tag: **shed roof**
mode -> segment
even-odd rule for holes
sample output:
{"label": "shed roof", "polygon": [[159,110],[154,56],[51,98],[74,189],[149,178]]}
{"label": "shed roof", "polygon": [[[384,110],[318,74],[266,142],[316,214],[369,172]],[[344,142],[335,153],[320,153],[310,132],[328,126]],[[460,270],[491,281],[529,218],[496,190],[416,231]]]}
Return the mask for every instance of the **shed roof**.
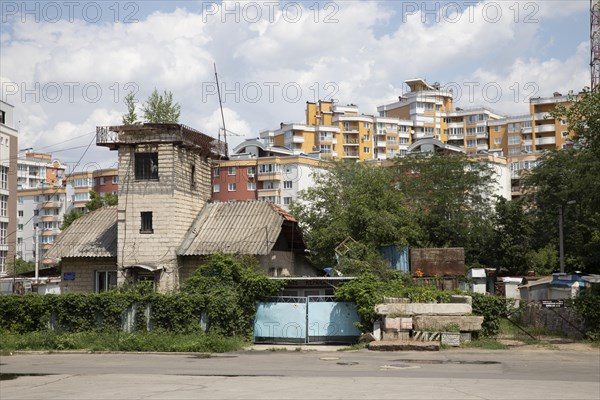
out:
{"label": "shed roof", "polygon": [[250,202],[214,203],[206,204],[188,231],[176,254],[183,256],[204,255],[220,252],[232,254],[238,253],[252,255],[264,255],[269,254],[281,232],[284,220],[293,221],[292,217],[270,203],[261,201],[252,201]]}
{"label": "shed roof", "polygon": [[116,257],[117,241],[117,206],[110,206],[101,208],[85,215],[76,220],[65,230],[60,234],[46,255],[47,258],[89,257]]}

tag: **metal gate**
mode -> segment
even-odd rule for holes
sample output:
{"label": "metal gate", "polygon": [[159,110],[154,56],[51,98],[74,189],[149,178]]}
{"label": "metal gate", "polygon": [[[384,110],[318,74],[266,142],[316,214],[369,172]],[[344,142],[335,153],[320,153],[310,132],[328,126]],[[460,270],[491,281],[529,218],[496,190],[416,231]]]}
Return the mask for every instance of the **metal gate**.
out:
{"label": "metal gate", "polygon": [[357,341],[361,333],[355,325],[359,319],[354,302],[335,302],[333,296],[310,296],[306,297],[275,297],[271,301],[258,303],[254,326],[254,343],[289,343],[294,344],[317,343],[353,343]]}

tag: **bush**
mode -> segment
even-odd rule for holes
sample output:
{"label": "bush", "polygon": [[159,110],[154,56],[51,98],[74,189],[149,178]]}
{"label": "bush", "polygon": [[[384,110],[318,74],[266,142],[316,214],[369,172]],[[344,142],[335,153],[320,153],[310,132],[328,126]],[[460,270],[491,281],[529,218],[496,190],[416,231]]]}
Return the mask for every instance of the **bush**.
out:
{"label": "bush", "polygon": [[511,310],[512,300],[502,297],[478,293],[467,293],[472,296],[473,302],[472,306],[473,314],[485,317],[484,318],[481,334],[484,336],[497,336],[500,332],[500,322],[502,318],[507,318]]}
{"label": "bush", "polygon": [[600,341],[600,285],[595,283],[591,288],[587,288],[580,291],[578,295],[573,301],[573,307],[576,312],[584,322],[585,334],[591,339],[595,341]]}

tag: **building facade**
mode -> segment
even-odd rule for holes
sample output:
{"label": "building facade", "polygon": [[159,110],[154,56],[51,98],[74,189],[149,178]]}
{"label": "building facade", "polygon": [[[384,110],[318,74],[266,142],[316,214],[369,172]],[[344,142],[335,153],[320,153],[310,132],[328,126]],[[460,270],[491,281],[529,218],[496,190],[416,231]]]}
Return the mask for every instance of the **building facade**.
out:
{"label": "building facade", "polygon": [[16,253],[17,231],[17,179],[18,133],[15,128],[14,119],[14,107],[6,102],[0,101],[0,276],[7,273],[8,264],[12,264]]}

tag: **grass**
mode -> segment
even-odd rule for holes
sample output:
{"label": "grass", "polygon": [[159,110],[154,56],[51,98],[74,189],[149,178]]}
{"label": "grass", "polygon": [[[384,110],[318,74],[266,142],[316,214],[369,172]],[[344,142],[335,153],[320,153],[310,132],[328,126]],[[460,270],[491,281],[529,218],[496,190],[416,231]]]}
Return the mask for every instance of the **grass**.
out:
{"label": "grass", "polygon": [[494,339],[490,338],[483,338],[480,339],[464,343],[462,347],[471,348],[478,348],[492,350],[504,350],[510,347],[501,343]]}
{"label": "grass", "polygon": [[239,350],[248,344],[241,338],[219,336],[221,335],[198,333],[182,334],[163,332],[138,332],[134,333],[112,332],[95,332],[59,333],[48,331],[19,334],[2,332],[2,339],[0,343],[0,351],[31,350],[52,351],[63,350],[110,351],[169,352],[212,352],[219,353]]}
{"label": "grass", "polygon": [[363,349],[366,347],[367,343],[363,342],[360,342],[349,346],[338,349],[338,351],[350,351]]}

